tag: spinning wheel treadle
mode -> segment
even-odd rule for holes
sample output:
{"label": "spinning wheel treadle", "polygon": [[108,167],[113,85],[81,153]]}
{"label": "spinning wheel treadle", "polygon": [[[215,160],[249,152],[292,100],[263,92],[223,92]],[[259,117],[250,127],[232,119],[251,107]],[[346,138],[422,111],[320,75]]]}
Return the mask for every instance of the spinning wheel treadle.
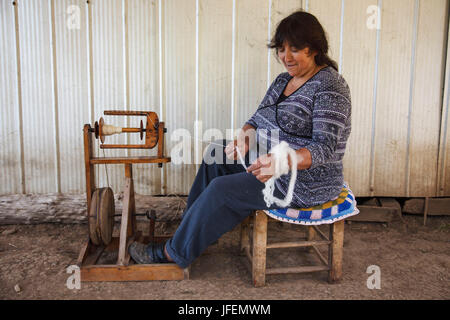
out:
{"label": "spinning wheel treadle", "polygon": [[96,245],[107,245],[111,242],[114,224],[114,217],[115,209],[113,192],[111,188],[100,188],[95,190],[92,196],[91,205],[89,215],[89,232],[92,243]]}

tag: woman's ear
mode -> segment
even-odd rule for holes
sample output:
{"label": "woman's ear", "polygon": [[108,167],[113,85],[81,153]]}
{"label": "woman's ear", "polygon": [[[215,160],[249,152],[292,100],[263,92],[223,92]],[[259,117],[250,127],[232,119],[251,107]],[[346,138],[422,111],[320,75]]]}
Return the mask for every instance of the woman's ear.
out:
{"label": "woman's ear", "polygon": [[305,47],[305,53],[308,57],[312,57],[310,56],[314,57],[318,54],[316,50],[313,50],[309,47]]}

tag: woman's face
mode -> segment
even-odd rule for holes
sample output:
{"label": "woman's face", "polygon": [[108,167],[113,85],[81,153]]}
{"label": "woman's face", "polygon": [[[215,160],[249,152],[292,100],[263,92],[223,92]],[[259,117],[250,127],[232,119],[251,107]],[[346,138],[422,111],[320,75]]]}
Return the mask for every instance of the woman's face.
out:
{"label": "woman's face", "polygon": [[315,62],[314,58],[315,54],[312,54],[310,49],[307,47],[301,50],[298,49],[285,42],[281,48],[278,48],[278,56],[280,60],[281,60],[287,71],[292,77],[300,77],[304,75],[313,68],[315,67]]}

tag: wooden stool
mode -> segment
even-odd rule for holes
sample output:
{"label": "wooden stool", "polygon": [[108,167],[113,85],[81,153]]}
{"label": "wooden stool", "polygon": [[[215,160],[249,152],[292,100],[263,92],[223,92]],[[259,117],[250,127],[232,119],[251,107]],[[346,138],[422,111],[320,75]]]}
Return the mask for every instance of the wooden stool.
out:
{"label": "wooden stool", "polygon": [[[328,271],[328,283],[334,283],[338,281],[342,278],[343,243],[344,235],[344,220],[338,221],[330,225],[329,237],[328,238],[315,226],[308,226],[308,235],[306,240],[293,242],[283,242],[267,244],[267,227],[269,221],[279,221],[267,216],[263,210],[257,210],[241,224],[241,250],[245,251],[246,255],[250,262],[249,267],[252,276],[252,280],[255,287],[264,286],[266,274],[278,274],[301,273],[323,271]],[[311,247],[321,261],[321,265],[275,268],[266,268],[266,250],[276,248],[292,248],[295,247]],[[317,247],[325,245],[328,245],[328,261],[320,252]],[[320,236],[321,240],[315,240],[316,235]],[[250,232],[252,232],[252,242],[250,236]]]}

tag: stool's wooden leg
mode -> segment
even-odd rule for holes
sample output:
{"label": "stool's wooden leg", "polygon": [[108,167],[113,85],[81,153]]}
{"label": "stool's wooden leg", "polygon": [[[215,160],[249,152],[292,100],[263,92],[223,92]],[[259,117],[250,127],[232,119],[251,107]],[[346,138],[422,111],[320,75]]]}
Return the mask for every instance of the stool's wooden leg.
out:
{"label": "stool's wooden leg", "polygon": [[[316,232],[314,228],[315,227],[309,226],[308,228],[308,232],[307,239],[308,241],[312,241],[314,240],[316,236]],[[312,248],[311,246],[308,250],[308,252],[314,252],[313,246]]]}
{"label": "stool's wooden leg", "polygon": [[310,226],[308,228],[308,241],[313,241],[316,235],[316,231],[315,231],[314,227]]}
{"label": "stool's wooden leg", "polygon": [[255,287],[265,286],[266,260],[267,231],[267,215],[262,211],[256,211],[255,216],[253,230],[253,241],[252,264],[252,279]]}
{"label": "stool's wooden leg", "polygon": [[330,267],[328,279],[328,283],[334,283],[339,281],[342,277],[342,268],[343,252],[344,230],[344,220],[342,220],[330,225],[330,238],[331,242],[329,252],[329,267]]}
{"label": "stool's wooden leg", "polygon": [[247,217],[241,224],[240,244],[240,247],[241,251],[245,250],[246,247],[250,245],[249,232],[249,227],[250,217]]}

